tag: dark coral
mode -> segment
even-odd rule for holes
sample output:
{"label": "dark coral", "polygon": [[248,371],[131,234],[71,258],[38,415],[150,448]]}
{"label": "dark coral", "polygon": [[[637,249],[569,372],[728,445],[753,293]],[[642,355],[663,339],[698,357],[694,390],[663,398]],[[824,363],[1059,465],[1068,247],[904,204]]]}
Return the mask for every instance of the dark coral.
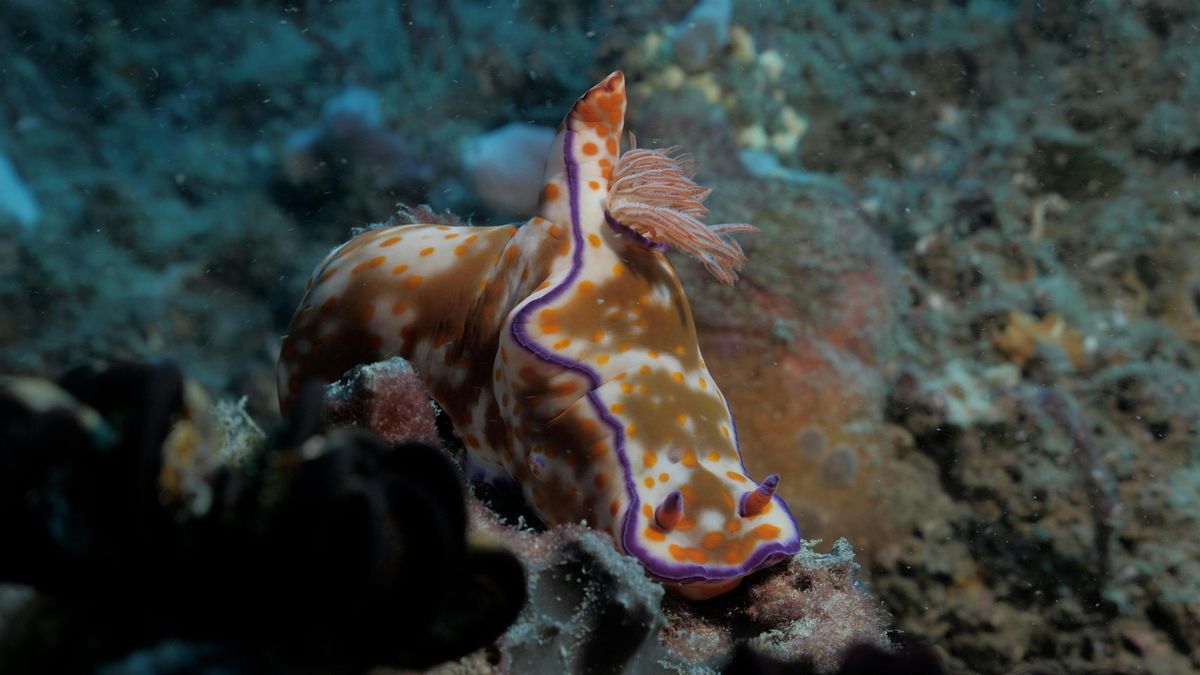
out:
{"label": "dark coral", "polygon": [[[321,417],[323,388],[306,389],[286,425],[266,445],[239,464],[221,463],[205,477],[212,494],[207,508],[196,514],[165,498],[163,460],[171,453],[195,454],[210,450],[178,441],[177,428],[188,419],[185,378],[174,365],[119,364],[76,369],[55,384],[29,378],[0,379],[0,534],[10,548],[0,559],[0,579],[34,586],[41,594],[0,638],[0,669],[80,672],[155,643],[154,658],[173,659],[178,653],[248,665],[248,672],[324,669],[350,673],[378,664],[418,668],[466,654],[495,640],[516,616],[525,598],[524,570],[514,557],[498,548],[467,544],[463,485],[456,465],[438,448],[420,443],[388,444],[363,431],[326,429]],[[170,648],[177,642],[218,645],[215,651]]]}

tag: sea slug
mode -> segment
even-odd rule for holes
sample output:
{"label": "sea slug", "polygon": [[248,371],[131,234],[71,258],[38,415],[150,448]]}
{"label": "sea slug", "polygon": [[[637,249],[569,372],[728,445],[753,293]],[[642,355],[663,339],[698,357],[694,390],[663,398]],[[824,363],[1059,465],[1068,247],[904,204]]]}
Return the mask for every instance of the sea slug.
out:
{"label": "sea slug", "polygon": [[421,224],[378,228],[364,233],[331,252],[316,270],[283,342],[278,375],[283,407],[306,380],[334,381],[354,366],[401,355],[415,366],[465,444],[472,478],[515,485],[547,524],[581,521],[612,534],[618,549],[637,558],[650,575],[691,598],[710,597],[735,587],[744,576],[795,553],[800,547],[798,527],[776,490],[777,475],[755,483],[744,471],[730,409],[700,355],[690,307],[665,251],[672,246],[700,260],[722,282],[733,283],[746,256],[727,233],[755,229],[748,225],[706,225],[700,221],[709,191],[693,182],[691,160],[670,150],[619,149],[626,103],[624,75],[615,71],[578,100],[557,130],[547,163],[538,216],[520,226],[476,227]]}

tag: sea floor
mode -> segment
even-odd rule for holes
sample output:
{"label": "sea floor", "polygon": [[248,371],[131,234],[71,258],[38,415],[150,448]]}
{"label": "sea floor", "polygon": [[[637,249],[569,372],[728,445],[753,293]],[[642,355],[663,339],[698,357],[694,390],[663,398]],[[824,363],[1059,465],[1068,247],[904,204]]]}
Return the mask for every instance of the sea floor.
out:
{"label": "sea floor", "polygon": [[693,309],[707,364],[731,404],[751,476],[775,472],[807,538],[850,541],[868,587],[889,615],[897,637],[935,646],[956,673],[1075,672],[1094,667],[1153,673],[1200,672],[1200,49],[1200,6],[1168,0],[1050,3],[993,1],[737,3],[726,17],[719,2],[617,3],[451,3],[444,9],[394,2],[50,3],[0,1],[0,373],[52,376],[90,359],[173,360],[219,399],[239,400],[264,427],[278,422],[274,371],[280,340],[313,266],[355,228],[386,220],[402,205],[427,204],[476,223],[520,221],[523,202],[497,198],[538,182],[519,171],[525,136],[482,147],[488,132],[513,122],[553,127],[577,95],[616,68],[629,82],[628,127],[645,147],[679,145],[697,155],[714,222],[754,222],[762,232],[738,236],[750,258],[737,287],[719,286],[687,257],[675,258]]}

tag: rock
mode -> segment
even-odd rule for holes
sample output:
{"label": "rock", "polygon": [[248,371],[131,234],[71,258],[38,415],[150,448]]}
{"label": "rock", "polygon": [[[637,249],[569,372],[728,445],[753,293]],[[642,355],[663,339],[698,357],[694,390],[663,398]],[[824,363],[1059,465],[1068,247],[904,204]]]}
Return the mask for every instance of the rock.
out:
{"label": "rock", "polygon": [[418,440],[436,445],[440,443],[435,422],[435,412],[424,384],[408,362],[399,356],[386,361],[358,366],[346,374],[343,379],[328,386],[325,395],[326,413],[331,423],[354,425],[371,431],[390,443]]}
{"label": "rock", "polygon": [[672,42],[672,47],[676,60],[683,69],[690,73],[700,72],[712,65],[716,58],[729,44],[733,5],[731,0],[700,0],[677,27]]}
{"label": "rock", "polygon": [[512,123],[498,129],[484,133],[466,142],[460,153],[460,163],[468,181],[481,201],[495,211],[520,216],[532,215],[536,210],[545,163],[555,132],[553,128],[517,123]]}

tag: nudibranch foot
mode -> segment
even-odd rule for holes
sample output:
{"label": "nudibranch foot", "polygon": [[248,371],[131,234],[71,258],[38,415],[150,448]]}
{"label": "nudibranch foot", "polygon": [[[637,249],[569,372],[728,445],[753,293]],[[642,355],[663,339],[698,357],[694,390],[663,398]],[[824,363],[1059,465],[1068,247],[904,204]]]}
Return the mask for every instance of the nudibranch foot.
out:
{"label": "nudibranch foot", "polygon": [[729,233],[754,229],[743,224],[707,225],[701,221],[708,190],[696,184],[691,160],[666,151],[634,149],[619,154],[626,102],[624,76],[616,71],[575,103],[557,132],[546,168],[538,216],[520,226],[482,227],[418,224],[370,230],[332,252],[318,268],[284,339],[278,374],[283,406],[305,380],[333,381],[353,366],[399,355],[413,364],[463,440],[473,472],[493,482],[513,482],[546,525],[582,521],[611,534],[620,550],[637,558],[649,575],[690,598],[710,597],[735,587],[742,578],[800,550],[799,530],[781,497],[751,481],[742,463],[731,410],[701,358],[690,306],[665,250],[670,246],[700,259],[719,280],[733,284],[746,257]]}

